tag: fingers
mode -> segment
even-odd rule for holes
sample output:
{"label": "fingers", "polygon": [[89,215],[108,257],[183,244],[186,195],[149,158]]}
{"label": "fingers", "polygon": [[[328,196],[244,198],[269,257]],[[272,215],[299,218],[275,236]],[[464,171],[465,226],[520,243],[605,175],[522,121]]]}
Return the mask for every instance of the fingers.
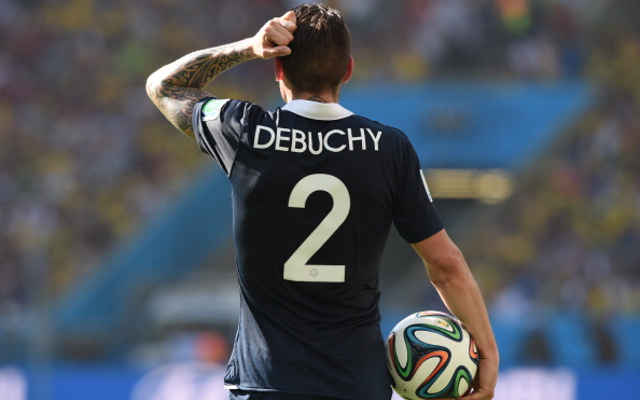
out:
{"label": "fingers", "polygon": [[494,397],[492,392],[486,393],[482,391],[477,391],[467,396],[461,397],[460,400],[490,400]]}
{"label": "fingers", "polygon": [[295,23],[296,19],[294,11],[290,11],[282,16],[271,20],[266,30],[266,38],[276,45],[285,45],[293,40],[293,33],[297,27]]}
{"label": "fingers", "polygon": [[286,45],[293,40],[293,34],[276,19],[273,19],[268,25],[265,30],[265,34],[264,38],[266,42],[274,44],[278,46],[281,45]]}
{"label": "fingers", "polygon": [[463,397],[459,400],[491,400],[494,396],[498,375],[498,363],[497,359],[491,358],[480,358],[480,363],[478,367],[478,374],[474,380],[473,389],[469,395]]}
{"label": "fingers", "polygon": [[267,59],[275,57],[282,57],[290,54],[291,52],[290,48],[286,46],[276,46],[278,47],[265,48],[263,54],[263,58]]}
{"label": "fingers", "polygon": [[254,43],[252,46],[256,55],[267,60],[268,58],[286,56],[292,52],[287,45],[294,39],[293,32],[297,29],[295,13],[292,10],[279,17],[273,18],[264,25],[254,38]]}
{"label": "fingers", "polygon": [[297,22],[296,19],[295,12],[293,11],[289,11],[283,15],[280,19],[284,20],[295,26],[296,22]]}

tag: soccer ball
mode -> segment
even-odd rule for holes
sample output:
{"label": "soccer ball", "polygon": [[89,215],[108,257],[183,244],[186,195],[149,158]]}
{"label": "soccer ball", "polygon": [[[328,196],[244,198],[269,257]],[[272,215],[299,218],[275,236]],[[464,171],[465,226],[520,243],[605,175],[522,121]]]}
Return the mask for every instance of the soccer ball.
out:
{"label": "soccer ball", "polygon": [[473,339],[458,319],[446,313],[435,311],[422,311],[408,316],[395,326],[386,340],[387,365],[392,379],[391,385],[396,393],[405,399],[411,400],[430,399],[457,399],[468,392],[477,372],[478,354]]}

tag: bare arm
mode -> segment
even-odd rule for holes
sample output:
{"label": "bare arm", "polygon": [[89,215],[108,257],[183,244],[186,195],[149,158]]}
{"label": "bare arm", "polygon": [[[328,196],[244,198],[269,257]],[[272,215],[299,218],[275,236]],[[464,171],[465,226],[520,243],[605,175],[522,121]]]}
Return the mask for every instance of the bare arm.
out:
{"label": "bare arm", "polygon": [[479,352],[479,373],[474,386],[474,392],[465,400],[487,400],[493,397],[497,380],[499,360],[499,355],[497,346],[490,323],[484,299],[468,266],[461,252],[448,236],[445,229],[433,236],[412,245],[415,251],[420,255],[424,262],[430,279],[446,306],[463,324],[473,337]]}
{"label": "bare arm", "polygon": [[171,123],[188,136],[194,137],[194,133],[191,118],[193,110],[198,101],[211,95],[202,89],[219,75],[225,71],[243,62],[257,58],[268,59],[274,57],[289,55],[290,51],[287,45],[293,38],[292,32],[296,29],[294,12],[289,12],[281,17],[272,19],[266,23],[254,37],[246,39],[233,43],[193,52],[159,69],[149,76],[146,83],[146,91],[152,101]]}

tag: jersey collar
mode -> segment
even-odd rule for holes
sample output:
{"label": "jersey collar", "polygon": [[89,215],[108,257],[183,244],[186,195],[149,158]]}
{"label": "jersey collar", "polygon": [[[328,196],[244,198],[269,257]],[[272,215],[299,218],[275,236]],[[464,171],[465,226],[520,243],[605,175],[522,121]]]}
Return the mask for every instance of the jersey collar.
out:
{"label": "jersey collar", "polygon": [[282,109],[310,119],[328,121],[342,119],[354,114],[337,103],[321,103],[313,101],[300,99],[296,99],[288,102]]}

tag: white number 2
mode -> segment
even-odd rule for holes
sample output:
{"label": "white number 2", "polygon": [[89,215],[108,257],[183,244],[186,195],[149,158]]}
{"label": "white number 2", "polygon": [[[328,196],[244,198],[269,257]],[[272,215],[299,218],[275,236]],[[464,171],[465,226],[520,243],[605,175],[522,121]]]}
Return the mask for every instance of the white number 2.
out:
{"label": "white number 2", "polygon": [[294,208],[305,208],[307,198],[316,191],[325,191],[330,195],[333,201],[333,207],[321,222],[315,229],[294,252],[284,264],[284,279],[289,281],[308,282],[345,282],[345,265],[325,265],[307,264],[312,256],[318,251],[346,220],[351,206],[349,193],[345,184],[335,176],[324,174],[312,174],[297,182],[290,195],[288,206]]}

